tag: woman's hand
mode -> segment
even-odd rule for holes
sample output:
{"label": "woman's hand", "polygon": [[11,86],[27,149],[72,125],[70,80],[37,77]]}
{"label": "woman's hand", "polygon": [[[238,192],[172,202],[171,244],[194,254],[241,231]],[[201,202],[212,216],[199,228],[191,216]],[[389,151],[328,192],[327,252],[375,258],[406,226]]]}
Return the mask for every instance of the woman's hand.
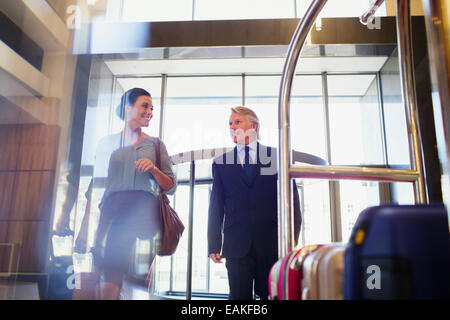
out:
{"label": "woman's hand", "polygon": [[136,161],[135,160],[136,169],[141,172],[150,172],[153,176],[156,181],[159,185],[164,191],[168,190],[172,188],[174,184],[172,180],[172,179],[162,172],[156,167],[152,161],[147,158],[142,158]]}
{"label": "woman's hand", "polygon": [[147,172],[154,173],[154,172],[156,168],[153,162],[147,158],[142,158],[136,161],[135,162],[136,169],[141,172]]}

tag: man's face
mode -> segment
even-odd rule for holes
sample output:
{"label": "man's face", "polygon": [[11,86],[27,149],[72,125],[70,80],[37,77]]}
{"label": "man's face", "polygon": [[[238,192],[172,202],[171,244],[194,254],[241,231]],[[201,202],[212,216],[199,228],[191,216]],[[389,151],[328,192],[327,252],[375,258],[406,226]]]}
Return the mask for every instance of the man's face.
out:
{"label": "man's face", "polygon": [[245,115],[241,115],[237,113],[233,112],[230,117],[229,121],[230,133],[234,143],[239,143],[237,144],[245,145],[251,142],[256,139],[256,129],[257,125],[250,123]]}

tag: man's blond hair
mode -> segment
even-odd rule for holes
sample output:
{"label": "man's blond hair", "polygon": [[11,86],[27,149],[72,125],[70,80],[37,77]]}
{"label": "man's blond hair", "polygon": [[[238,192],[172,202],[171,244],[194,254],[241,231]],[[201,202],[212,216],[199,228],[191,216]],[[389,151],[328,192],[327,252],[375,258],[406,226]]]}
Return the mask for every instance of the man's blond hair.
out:
{"label": "man's blond hair", "polygon": [[246,116],[248,121],[253,124],[256,124],[256,127],[257,139],[259,139],[259,131],[260,127],[259,124],[259,120],[255,112],[249,108],[243,106],[239,106],[237,107],[231,108],[232,113],[237,113],[237,114]]}

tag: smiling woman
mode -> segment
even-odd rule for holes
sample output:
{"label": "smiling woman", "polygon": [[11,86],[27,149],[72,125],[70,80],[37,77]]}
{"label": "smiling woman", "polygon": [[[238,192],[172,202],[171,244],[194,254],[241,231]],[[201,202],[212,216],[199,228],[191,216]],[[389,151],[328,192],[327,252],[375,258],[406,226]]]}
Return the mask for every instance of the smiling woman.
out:
{"label": "smiling woman", "polygon": [[150,121],[153,116],[153,108],[152,101],[151,97],[145,96],[139,96],[135,102],[133,106],[127,105],[126,107],[126,111],[128,114],[127,118],[131,120],[128,122],[132,130],[139,127],[148,126]]}
{"label": "smiling woman", "polygon": [[[111,156],[102,158],[108,161],[108,172],[105,184],[105,191],[99,206],[101,211],[93,248],[94,264],[95,268],[94,273],[98,275],[103,273],[104,280],[100,286],[100,299],[116,299],[122,287],[123,277],[130,270],[132,255],[137,239],[148,240],[153,244],[161,226],[158,195],[160,189],[166,193],[173,193],[176,187],[175,179],[164,143],[157,138],[151,137],[142,132],[142,128],[148,126],[152,116],[153,107],[150,93],[140,88],[134,88],[125,92],[118,107],[119,115],[125,122],[125,127],[120,136],[120,143],[106,152]],[[154,246],[150,246],[148,254],[150,266],[156,252]],[[157,156],[157,144],[160,144],[160,163],[159,168],[155,165]]]}

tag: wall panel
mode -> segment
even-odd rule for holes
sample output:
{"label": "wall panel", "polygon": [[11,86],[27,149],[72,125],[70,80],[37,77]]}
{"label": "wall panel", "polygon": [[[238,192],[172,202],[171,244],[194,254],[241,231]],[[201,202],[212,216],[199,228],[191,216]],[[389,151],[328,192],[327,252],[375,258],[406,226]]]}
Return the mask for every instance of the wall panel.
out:
{"label": "wall panel", "polygon": [[[4,273],[9,271],[21,273],[45,273],[45,267],[48,260],[48,244],[50,233],[51,214],[60,129],[58,126],[40,124],[34,125],[4,125],[0,126],[0,183],[0,273]],[[12,262],[13,270],[9,270]]]}

